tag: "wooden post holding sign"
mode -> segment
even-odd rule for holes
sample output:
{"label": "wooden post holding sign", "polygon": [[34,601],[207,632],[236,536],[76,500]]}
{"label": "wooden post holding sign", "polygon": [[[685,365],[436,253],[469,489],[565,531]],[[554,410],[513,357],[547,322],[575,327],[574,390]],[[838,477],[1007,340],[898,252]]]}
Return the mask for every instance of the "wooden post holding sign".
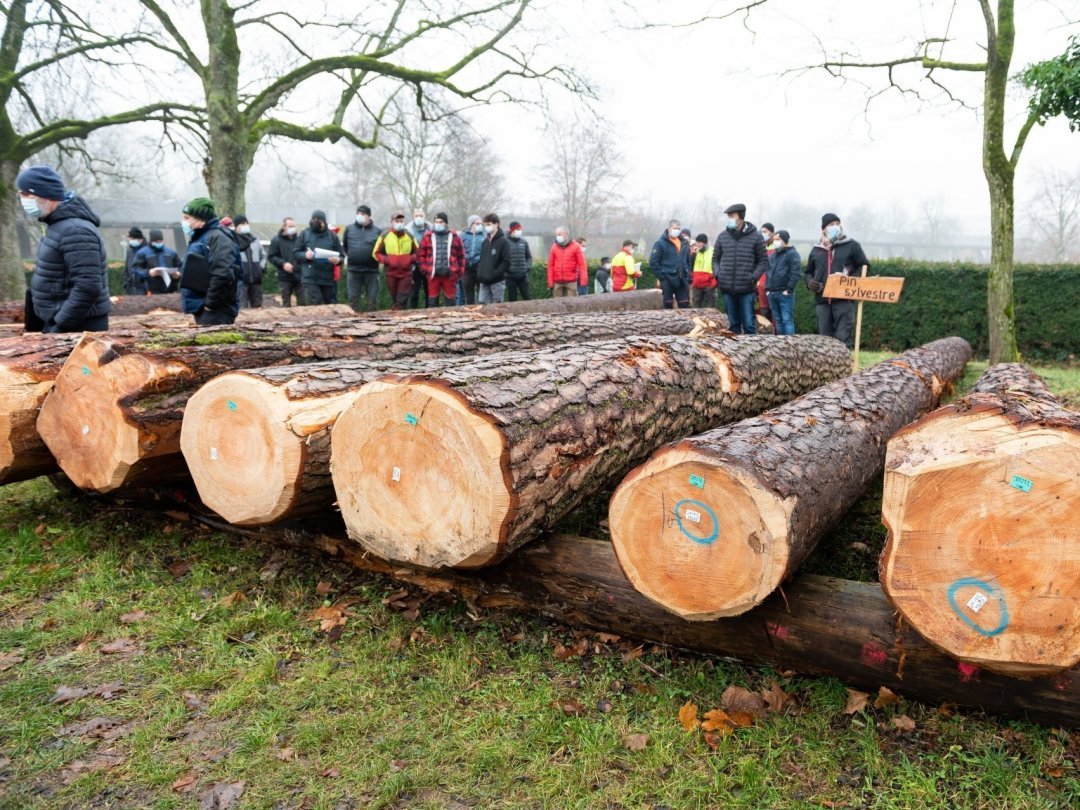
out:
{"label": "wooden post holding sign", "polygon": [[899,301],[905,278],[899,277],[867,277],[865,265],[862,270],[862,275],[858,277],[839,274],[830,275],[827,279],[823,293],[826,298],[857,301],[857,307],[854,344],[854,370],[859,371],[859,356],[863,303],[870,302],[895,304]]}

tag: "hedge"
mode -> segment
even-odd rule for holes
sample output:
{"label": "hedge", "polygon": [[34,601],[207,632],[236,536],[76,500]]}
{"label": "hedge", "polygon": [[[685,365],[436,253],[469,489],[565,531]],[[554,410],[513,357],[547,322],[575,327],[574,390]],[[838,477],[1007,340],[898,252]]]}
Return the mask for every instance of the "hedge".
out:
{"label": "hedge", "polygon": [[[864,307],[863,348],[901,351],[949,334],[967,338],[979,355],[988,351],[986,309],[988,266],[969,263],[942,264],[895,259],[873,261],[874,275],[905,277],[906,281],[901,301],[898,305],[870,304]],[[1080,265],[1016,265],[1014,287],[1020,349],[1026,357],[1066,362],[1080,354]],[[813,332],[816,328],[813,295],[802,286],[796,296],[795,316],[797,332]],[[536,262],[529,277],[534,297],[548,297],[545,265]],[[113,294],[121,294],[121,264],[109,265],[110,287]],[[638,288],[654,287],[657,282],[646,263],[642,264],[643,275]],[[264,292],[278,292],[276,272],[265,275]],[[384,283],[380,290],[380,308],[387,308],[390,303]],[[339,282],[339,301],[347,301],[346,281]],[[590,265],[590,280],[595,274],[596,262]]]}

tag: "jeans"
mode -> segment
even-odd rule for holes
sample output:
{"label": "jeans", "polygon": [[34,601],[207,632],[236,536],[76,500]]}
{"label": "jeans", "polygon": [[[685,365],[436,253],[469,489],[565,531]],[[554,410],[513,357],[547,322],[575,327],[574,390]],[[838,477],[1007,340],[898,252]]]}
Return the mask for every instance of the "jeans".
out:
{"label": "jeans", "polygon": [[502,303],[504,299],[504,294],[506,283],[505,281],[500,281],[492,284],[485,284],[481,283],[479,293],[479,304]]}
{"label": "jeans", "polygon": [[529,280],[527,276],[517,277],[507,276],[506,283],[507,300],[514,302],[520,298],[525,301],[530,300]]}
{"label": "jeans", "polygon": [[851,301],[839,301],[835,300],[831,303],[820,303],[816,305],[816,310],[819,334],[833,337],[842,342],[850,349],[854,348],[855,303]]}
{"label": "jeans", "polygon": [[689,288],[686,279],[678,276],[663,275],[659,277],[661,285],[664,309],[672,309],[675,302],[680,309],[689,309]]}
{"label": "jeans", "polygon": [[588,295],[588,284],[582,285],[579,284],[577,288],[578,295]]}
{"label": "jeans", "polygon": [[[347,277],[347,290],[350,304],[355,311],[375,311],[378,307],[377,303],[379,284],[378,270],[360,271],[349,270]],[[362,303],[367,305],[362,307]]]}
{"label": "jeans", "polygon": [[465,304],[465,294],[464,283],[462,279],[459,279],[456,286],[456,293],[454,301],[455,306],[461,306]]}
{"label": "jeans", "polygon": [[722,293],[728,318],[730,331],[736,334],[756,334],[756,323],[755,314],[756,293]]}
{"label": "jeans", "polygon": [[782,291],[771,291],[767,293],[776,335],[795,335],[795,330],[793,316],[795,297],[794,293],[785,295]]}
{"label": "jeans", "polygon": [[308,282],[303,285],[307,301],[307,305],[319,305],[336,303],[337,299],[337,289],[335,285],[331,285],[317,284]]}
{"label": "jeans", "polygon": [[292,306],[291,301],[294,294],[295,294],[297,306],[304,306],[306,300],[303,287],[299,278],[295,273],[279,273],[279,282],[281,302],[284,307],[288,307]]}
{"label": "jeans", "polygon": [[711,288],[692,288],[692,304],[693,308],[699,308],[716,309],[716,287]]}

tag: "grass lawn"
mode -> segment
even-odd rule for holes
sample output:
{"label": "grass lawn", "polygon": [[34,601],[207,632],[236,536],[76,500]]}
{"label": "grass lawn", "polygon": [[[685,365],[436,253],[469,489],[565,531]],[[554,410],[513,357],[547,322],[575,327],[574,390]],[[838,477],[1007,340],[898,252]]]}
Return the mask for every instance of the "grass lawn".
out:
{"label": "grass lawn", "polygon": [[[113,500],[60,496],[44,478],[0,489],[0,807],[593,808],[803,807],[1050,808],[1080,806],[1080,734],[903,701],[846,713],[849,694],[841,681],[745,667],[739,663],[575,631],[534,618],[473,610],[447,599],[401,593],[391,581],[353,571],[315,554],[282,551]],[[883,536],[870,492],[811,560],[807,569],[871,579]],[[721,707],[728,686],[765,690],[776,684],[794,703],[730,734],[683,729],[678,712],[689,700],[703,713]],[[1078,404],[1080,371],[1053,368],[1048,381]],[[594,525],[603,508],[590,502],[576,520]]]}

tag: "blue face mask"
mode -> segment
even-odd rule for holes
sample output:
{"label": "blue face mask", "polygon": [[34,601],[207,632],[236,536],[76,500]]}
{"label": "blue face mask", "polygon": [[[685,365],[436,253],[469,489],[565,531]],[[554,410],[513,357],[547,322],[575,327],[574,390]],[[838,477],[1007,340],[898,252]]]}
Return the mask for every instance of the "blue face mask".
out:
{"label": "blue face mask", "polygon": [[194,230],[186,221],[181,221],[181,227],[183,232],[186,237],[190,239],[194,234]]}
{"label": "blue face mask", "polygon": [[42,212],[37,202],[37,197],[20,197],[20,203],[25,213],[29,216],[35,218],[39,218]]}
{"label": "blue face mask", "polygon": [[129,242],[129,246],[133,248],[137,248],[141,246],[142,242],[140,240],[130,239]]}
{"label": "blue face mask", "polygon": [[738,224],[737,220],[731,219],[726,220],[726,228],[729,230],[735,230]]}
{"label": "blue face mask", "polygon": [[159,250],[163,249],[164,247],[164,243],[162,242],[152,242],[151,245],[154,249]]}
{"label": "blue face mask", "polygon": [[826,230],[826,236],[832,241],[836,240],[842,235],[842,230],[840,226],[836,225],[830,225]]}
{"label": "blue face mask", "polygon": [[438,233],[444,233],[447,229],[447,225],[438,223],[433,225],[433,230]]}

